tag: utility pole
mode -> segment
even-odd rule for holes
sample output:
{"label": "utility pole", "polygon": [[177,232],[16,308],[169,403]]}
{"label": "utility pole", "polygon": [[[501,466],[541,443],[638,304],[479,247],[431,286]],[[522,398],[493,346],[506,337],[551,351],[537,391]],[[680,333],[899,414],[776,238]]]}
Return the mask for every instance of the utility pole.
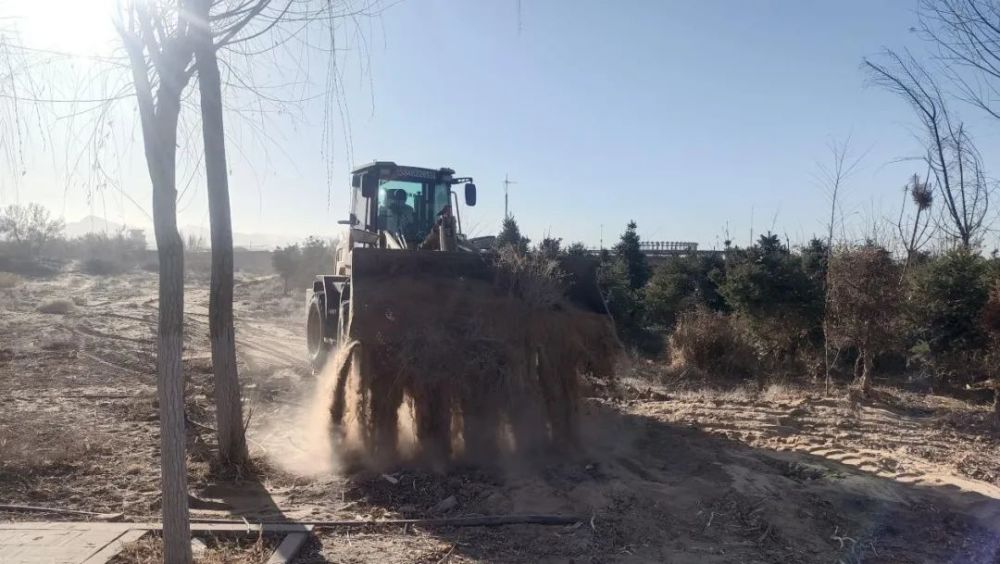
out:
{"label": "utility pole", "polygon": [[505,174],[505,178],[503,182],[504,187],[505,209],[505,213],[504,217],[505,219],[509,218],[508,203],[508,191],[509,185],[518,183],[515,181],[510,181],[507,174]]}

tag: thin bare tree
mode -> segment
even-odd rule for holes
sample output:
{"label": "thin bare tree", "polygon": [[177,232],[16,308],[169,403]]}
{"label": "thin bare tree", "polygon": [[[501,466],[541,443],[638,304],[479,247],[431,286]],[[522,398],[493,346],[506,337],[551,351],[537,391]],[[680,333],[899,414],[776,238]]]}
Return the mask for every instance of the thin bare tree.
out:
{"label": "thin bare tree", "polygon": [[[218,442],[220,461],[230,465],[241,465],[248,459],[235,348],[235,335],[233,319],[233,248],[224,117],[223,80],[220,71],[220,62],[227,70],[231,84],[259,99],[284,105],[284,110],[302,100],[280,100],[273,90],[262,91],[234,60],[245,63],[271,53],[279,46],[303,38],[312,27],[319,25],[329,44],[319,49],[328,54],[332,63],[336,58],[333,25],[338,20],[378,13],[372,2],[312,0],[185,0],[186,11],[194,23],[191,33],[201,101],[200,105],[211,233],[212,263],[209,316],[214,376]],[[327,95],[336,94],[339,72],[334,64],[329,70]],[[308,50],[318,48],[305,41]]]}
{"label": "thin bare tree", "polygon": [[191,559],[185,444],[184,404],[184,380],[182,365],[184,293],[184,260],[183,243],[177,228],[177,188],[176,184],[177,130],[183,92],[191,77],[189,66],[192,56],[189,21],[178,4],[154,3],[135,0],[123,5],[123,12],[115,23],[130,61],[133,85],[138,106],[146,162],[153,189],[153,218],[159,265],[159,303],[157,373],[160,425],[164,561],[174,563],[190,563]]}
{"label": "thin bare tree", "polygon": [[865,60],[864,64],[873,82],[900,96],[914,109],[923,130],[921,141],[927,146],[923,158],[932,174],[943,206],[937,220],[937,227],[949,237],[968,249],[978,242],[987,226],[986,220],[990,199],[995,186],[987,180],[981,157],[965,126],[950,113],[945,93],[929,71],[906,51],[904,56],[888,49],[884,54],[888,62],[883,64]]}
{"label": "thin bare tree", "polygon": [[961,69],[971,70],[971,73],[949,72],[948,76],[959,88],[962,98],[980,108],[995,118],[1000,119],[1000,36],[1000,3],[995,0],[921,0],[918,12],[920,22],[918,30],[923,37],[935,44],[942,59]]}
{"label": "thin bare tree", "polygon": [[826,253],[824,260],[826,267],[826,275],[823,281],[824,305],[823,325],[824,339],[824,361],[825,389],[828,394],[832,384],[831,365],[836,361],[836,357],[831,358],[828,317],[830,310],[829,288],[831,283],[829,266],[833,248],[834,234],[838,211],[843,188],[846,181],[857,169],[865,155],[851,156],[851,141],[849,136],[844,142],[831,141],[828,145],[831,159],[830,164],[819,163],[817,177],[818,181],[827,192],[830,202],[830,213],[827,226]]}
{"label": "thin bare tree", "polygon": [[[915,173],[903,188],[903,199],[898,220],[896,224],[897,232],[905,253],[904,261],[900,275],[905,277],[905,273],[916,254],[931,240],[934,232],[931,219],[930,210],[933,204],[933,189],[928,178],[922,179]],[[915,209],[915,213],[911,215],[906,212],[911,206]]]}

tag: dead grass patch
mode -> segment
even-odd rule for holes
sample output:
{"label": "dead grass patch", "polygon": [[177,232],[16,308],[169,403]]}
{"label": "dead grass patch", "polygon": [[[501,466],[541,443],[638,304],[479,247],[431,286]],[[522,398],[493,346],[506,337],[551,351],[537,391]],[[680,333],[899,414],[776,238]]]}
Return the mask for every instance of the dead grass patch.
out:
{"label": "dead grass patch", "polygon": [[72,339],[58,338],[53,338],[43,342],[41,346],[43,350],[55,352],[76,350],[77,346],[76,344]]}
{"label": "dead grass patch", "polygon": [[[276,547],[276,539],[259,535],[253,538],[237,537],[196,537],[193,542],[194,562],[198,564],[265,564]],[[149,533],[137,541],[126,544],[118,554],[108,564],[159,564],[164,561],[162,536],[157,533]]]}
{"label": "dead grass patch", "polygon": [[10,425],[0,424],[0,472],[11,475],[26,477],[64,474],[72,471],[94,456],[106,453],[108,438],[92,430],[86,434],[68,429],[61,429],[42,424]]}
{"label": "dead grass patch", "polygon": [[37,307],[37,309],[40,313],[64,315],[70,313],[74,310],[74,304],[71,300],[65,299],[56,299],[44,302]]}
{"label": "dead grass patch", "polygon": [[23,278],[16,274],[8,272],[0,272],[0,289],[11,289],[23,283]]}

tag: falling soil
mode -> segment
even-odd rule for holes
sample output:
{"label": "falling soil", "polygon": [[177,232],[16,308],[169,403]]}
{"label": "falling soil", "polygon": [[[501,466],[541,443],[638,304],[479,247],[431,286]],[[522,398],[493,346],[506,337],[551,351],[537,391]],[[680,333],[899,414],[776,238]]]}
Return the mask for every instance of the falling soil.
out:
{"label": "falling soil", "polygon": [[553,449],[572,450],[578,445],[577,420],[580,380],[584,374],[608,377],[619,346],[608,317],[580,310],[564,301],[544,308],[478,280],[411,280],[401,292],[398,283],[369,281],[361,301],[355,292],[350,342],[344,344],[322,378],[332,384],[330,411],[335,443],[351,461],[383,468],[405,460],[426,462],[438,468],[453,460],[484,462],[503,454],[530,453]]}

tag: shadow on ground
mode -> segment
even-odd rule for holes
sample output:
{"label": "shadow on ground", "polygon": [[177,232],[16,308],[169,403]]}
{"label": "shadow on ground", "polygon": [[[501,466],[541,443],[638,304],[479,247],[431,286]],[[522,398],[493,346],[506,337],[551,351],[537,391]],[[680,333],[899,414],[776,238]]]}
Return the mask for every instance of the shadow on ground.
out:
{"label": "shadow on ground", "polygon": [[760,449],[647,416],[630,413],[608,403],[592,401],[585,406],[582,447],[574,456],[512,461],[493,467],[457,467],[444,474],[402,468],[389,474],[357,473],[324,488],[314,488],[275,502],[263,483],[234,489],[245,508],[258,504],[260,511],[246,514],[263,519],[283,514],[278,506],[305,504],[340,508],[339,518],[378,518],[543,513],[581,516],[577,525],[549,527],[518,525],[489,528],[409,527],[319,530],[296,562],[587,561],[751,562],[1000,562],[1000,500],[956,487],[914,485],[880,477],[820,456]]}

